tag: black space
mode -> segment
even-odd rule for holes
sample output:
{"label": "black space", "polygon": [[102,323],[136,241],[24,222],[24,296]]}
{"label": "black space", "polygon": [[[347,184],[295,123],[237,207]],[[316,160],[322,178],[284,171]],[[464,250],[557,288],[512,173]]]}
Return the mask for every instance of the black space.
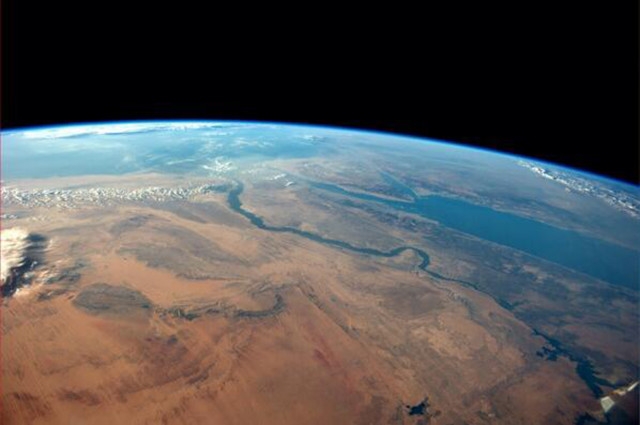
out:
{"label": "black space", "polygon": [[161,6],[157,3],[135,7],[113,3],[45,5],[7,0],[3,1],[2,127],[7,128],[72,122],[177,118],[259,120],[323,124],[390,131],[459,142],[539,158],[631,182],[639,182],[637,5],[632,2],[512,2],[501,5],[457,4],[445,10],[436,7],[395,10],[393,6],[355,10],[319,8],[309,10],[268,7],[266,11],[249,4],[230,7]]}

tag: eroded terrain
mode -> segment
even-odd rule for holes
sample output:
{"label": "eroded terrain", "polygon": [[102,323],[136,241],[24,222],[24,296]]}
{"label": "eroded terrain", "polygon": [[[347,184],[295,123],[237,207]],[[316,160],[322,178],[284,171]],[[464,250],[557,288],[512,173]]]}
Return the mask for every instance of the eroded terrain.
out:
{"label": "eroded terrain", "polygon": [[[549,342],[532,331],[567,332],[596,353],[605,340],[594,332],[605,332],[617,347],[623,340],[607,324],[607,311],[591,318],[602,325],[587,327],[582,321],[568,322],[572,313],[565,308],[561,327],[554,321],[536,324],[536,315],[553,309],[553,291],[544,298],[534,289],[493,291],[481,262],[447,256],[447,248],[416,240],[412,231],[394,225],[403,217],[376,217],[385,211],[368,211],[321,199],[313,189],[275,190],[253,185],[243,195],[247,207],[270,222],[306,229],[362,247],[389,250],[402,241],[430,251],[431,270],[456,278],[464,277],[478,283],[482,290],[429,275],[419,268],[422,259],[410,250],[389,258],[360,254],[288,233],[260,229],[228,207],[227,192],[208,193],[189,201],[180,200],[160,208],[148,202],[124,203],[108,210],[89,206],[75,210],[30,209],[27,217],[12,221],[50,239],[44,263],[34,269],[32,282],[3,302],[3,411],[5,423],[68,423],[77,420],[99,423],[568,423],[585,411],[598,409],[597,400],[575,371],[575,361],[559,355],[551,362],[542,354]],[[631,362],[632,340],[602,366],[610,379],[629,379],[624,362]],[[517,272],[542,285],[546,277],[532,259]],[[435,224],[404,218],[409,227],[424,225],[425,233],[440,231]],[[294,216],[297,222],[287,219],[290,202],[306,206]],[[619,300],[618,314],[628,314],[635,302]],[[326,222],[328,213],[340,217],[332,229]],[[496,296],[509,300],[510,309],[496,302]],[[465,236],[451,234],[447,244],[459,237],[464,244]],[[576,290],[567,280],[563,292]],[[491,261],[502,262],[499,250]],[[381,244],[384,234],[394,235]]]}
{"label": "eroded terrain", "polygon": [[[333,155],[324,137],[304,136],[305,151],[327,149],[323,156],[292,155],[241,164],[227,159],[199,160],[210,175],[157,172],[15,180],[3,185],[3,234],[13,242],[11,262],[3,263],[2,344],[2,420],[8,424],[96,423],[175,424],[541,424],[605,423],[606,397],[623,405],[638,377],[638,291],[630,285],[618,285],[446,224],[416,207],[428,196],[446,196],[602,239],[626,250],[637,249],[637,235],[611,232],[637,219],[623,210],[604,223],[607,206],[597,207],[580,192],[566,195],[564,187],[548,187],[546,198],[536,197],[539,174],[509,161],[501,172],[519,176],[517,192],[499,175],[479,179],[475,156],[454,162],[437,149],[425,151],[426,164],[418,164],[419,155],[394,153],[394,162],[385,158],[390,151],[373,138],[364,150],[356,139]],[[191,157],[171,159],[170,167],[187,166]],[[241,139],[236,147],[259,143]]]}

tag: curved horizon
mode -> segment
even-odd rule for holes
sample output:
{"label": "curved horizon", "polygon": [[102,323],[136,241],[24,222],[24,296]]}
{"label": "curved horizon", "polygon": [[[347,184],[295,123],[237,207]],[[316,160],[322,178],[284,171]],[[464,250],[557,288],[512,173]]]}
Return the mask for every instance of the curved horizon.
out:
{"label": "curved horizon", "polygon": [[[466,144],[461,142],[432,138],[426,136],[355,127],[302,123],[294,123],[282,121],[231,120],[199,119],[150,119],[144,120],[102,121],[80,122],[64,124],[39,125],[13,128],[0,130],[0,135],[16,133],[23,133],[27,131],[37,131],[60,128],[73,127],[90,127],[114,125],[176,123],[218,123],[223,124],[228,123],[262,125],[275,125],[293,127],[332,129],[346,132],[367,133],[409,139],[417,141],[426,141],[439,144],[452,145],[456,147],[504,156],[511,158],[529,160],[544,165],[555,167],[573,172],[580,173],[590,177],[607,180],[611,182],[628,186],[636,190],[640,189],[640,183],[635,183],[613,177],[555,162],[526,155],[517,154],[479,146]],[[62,138],[71,136],[59,136]]]}

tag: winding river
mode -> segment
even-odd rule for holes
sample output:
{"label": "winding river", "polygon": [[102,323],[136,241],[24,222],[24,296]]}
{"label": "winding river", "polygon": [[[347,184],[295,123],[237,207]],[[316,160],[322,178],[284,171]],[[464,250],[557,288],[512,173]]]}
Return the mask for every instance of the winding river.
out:
{"label": "winding river", "polygon": [[[243,208],[240,196],[245,188],[241,182],[236,182],[235,186],[228,192],[228,204],[231,209],[246,218],[256,227],[268,231],[294,234],[313,241],[340,248],[357,253],[379,257],[388,258],[397,256],[406,251],[412,251],[422,259],[418,267],[432,277],[443,281],[454,282],[470,287],[491,297],[501,306],[509,310],[513,310],[513,306],[508,303],[481,289],[474,283],[448,277],[427,269],[429,265],[429,255],[424,251],[418,248],[410,246],[402,246],[389,251],[385,251],[369,248],[358,247],[344,241],[327,238],[311,232],[292,227],[267,225],[261,217]],[[584,356],[574,352],[556,340],[535,329],[532,329],[533,334],[544,338],[548,344],[553,347],[553,354],[563,356],[576,363],[576,372],[596,398],[601,396],[603,392],[600,385],[613,386],[610,382],[598,377],[592,362]],[[413,204],[411,202],[401,201],[390,201],[370,195],[349,192],[337,187],[322,184],[322,188],[363,199],[400,205],[404,206]],[[552,355],[549,360],[556,360]]]}
{"label": "winding river", "polygon": [[369,248],[358,247],[344,241],[334,239],[326,238],[317,234],[292,227],[282,226],[273,226],[266,224],[262,218],[243,208],[240,199],[240,195],[244,189],[243,184],[238,182],[234,188],[229,191],[228,196],[228,203],[231,209],[250,220],[252,224],[261,229],[275,232],[290,233],[321,243],[341,248],[361,254],[389,258],[394,257],[406,251],[412,251],[421,258],[420,269],[426,271],[429,264],[429,256],[425,251],[411,246],[402,246],[389,251],[385,251]]}

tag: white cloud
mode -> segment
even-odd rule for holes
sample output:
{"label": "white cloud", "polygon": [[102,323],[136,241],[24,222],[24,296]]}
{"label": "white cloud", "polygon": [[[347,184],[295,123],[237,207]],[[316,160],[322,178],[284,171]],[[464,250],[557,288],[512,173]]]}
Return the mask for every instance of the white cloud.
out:
{"label": "white cloud", "polygon": [[0,234],[0,249],[1,253],[0,264],[0,286],[3,286],[10,275],[11,271],[23,265],[26,258],[25,255],[30,243],[28,238],[29,234],[26,230],[19,228],[4,229]]}

